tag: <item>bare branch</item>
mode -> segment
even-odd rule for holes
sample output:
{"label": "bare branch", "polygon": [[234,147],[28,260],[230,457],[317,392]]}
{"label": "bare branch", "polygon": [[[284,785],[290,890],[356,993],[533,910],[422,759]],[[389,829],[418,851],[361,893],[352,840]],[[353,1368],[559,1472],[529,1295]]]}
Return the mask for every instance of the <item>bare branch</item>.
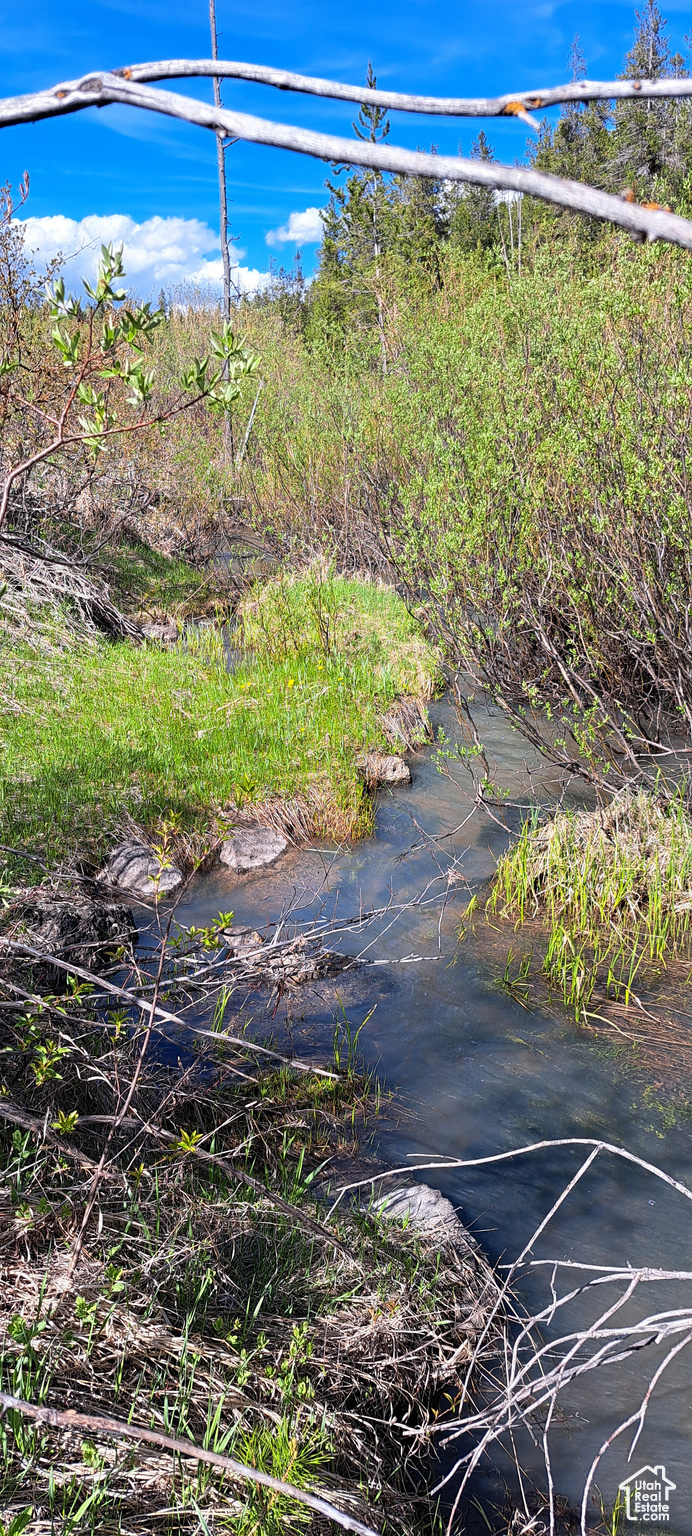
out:
{"label": "bare branch", "polygon": [[[79,1149],[73,1146],[62,1137],[55,1135],[48,1128],[48,1116],[44,1120],[29,1114],[24,1110],[5,1099],[0,1099],[0,1118],[38,1135],[51,1147],[73,1160],[81,1167],[91,1172],[96,1172],[97,1165]],[[109,1178],[114,1176],[107,1174]]]}
{"label": "bare branch", "polygon": [[245,1481],[257,1483],[287,1497],[294,1499],[358,1536],[378,1536],[377,1532],[326,1501],[229,1457],[220,1455],[188,1441],[172,1437],[153,1430],[98,1414],[81,1414],[71,1410],[61,1411],[49,1407],[30,1404],[6,1393],[0,1393],[0,1407],[6,1411],[15,1411],[40,1423],[59,1429],[76,1432],[85,1431],[120,1436],[156,1446],[177,1456],[182,1456],[217,1467]]}
{"label": "bare branch", "polygon": [[[374,1188],[375,1183],[391,1174],[407,1173],[415,1175],[423,1171],[452,1171],[456,1169],[487,1166],[520,1156],[543,1150],[569,1146],[594,1148],[599,1152],[608,1152],[629,1162],[660,1179],[692,1202],[692,1190],[676,1180],[655,1165],[647,1162],[625,1148],[591,1138],[566,1137],[540,1141],[507,1151],[473,1159],[459,1159],[447,1158],[406,1165],[342,1186],[329,1212],[328,1219],[333,1215],[343,1195],[350,1191],[370,1185]],[[522,1260],[530,1248],[530,1243],[522,1252]],[[510,1267],[515,1268],[517,1260]]]}
{"label": "bare branch", "polygon": [[603,82],[580,80],[549,88],[512,92],[497,97],[479,98],[443,98],[371,89],[243,62],[210,60],[169,60],[134,65],[113,71],[116,75],[140,83],[167,79],[211,76],[240,79],[271,86],[283,90],[414,113],[444,116],[477,117],[512,116],[576,101],[684,98],[692,95],[692,77],[649,80],[619,80]]}
{"label": "bare branch", "polygon": [[[386,172],[441,180],[458,181],[531,196],[616,224],[638,239],[663,240],[692,250],[692,222],[666,211],[645,208],[584,184],[527,168],[511,167],[484,160],[426,154],[382,143],[375,144],[324,134],[231,111],[173,93],[154,89],[105,71],[43,91],[0,101],[0,128],[72,113],[89,107],[120,103],[154,111],[239,139],[286,149],[330,162],[366,166]],[[690,89],[690,82],[665,81],[667,90],[681,82]],[[210,60],[210,73],[221,71],[221,65]],[[377,101],[382,106],[384,93],[376,92]]]}

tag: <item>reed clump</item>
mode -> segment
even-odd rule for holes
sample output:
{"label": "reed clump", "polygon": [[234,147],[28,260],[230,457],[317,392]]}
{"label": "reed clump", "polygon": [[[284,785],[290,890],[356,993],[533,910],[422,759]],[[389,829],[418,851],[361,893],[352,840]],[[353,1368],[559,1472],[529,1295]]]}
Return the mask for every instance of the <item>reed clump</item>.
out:
{"label": "reed clump", "polygon": [[563,992],[564,1001],[579,1011],[589,1002],[597,985],[612,1000],[629,1002],[635,980],[659,973],[670,959],[689,959],[692,910],[692,821],[680,795],[667,802],[644,790],[621,792],[609,804],[590,811],[562,810],[546,821],[535,814],[525,822],[515,844],[500,860],[489,905],[492,912],[522,923],[540,919],[549,936],[543,968],[546,979]]}

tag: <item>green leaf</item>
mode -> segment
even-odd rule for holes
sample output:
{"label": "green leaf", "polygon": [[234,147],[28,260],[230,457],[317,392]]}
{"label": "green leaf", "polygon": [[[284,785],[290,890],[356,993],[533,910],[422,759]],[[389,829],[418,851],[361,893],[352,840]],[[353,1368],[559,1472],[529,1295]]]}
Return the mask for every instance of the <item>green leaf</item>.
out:
{"label": "green leaf", "polygon": [[33,1508],[30,1507],[17,1514],[7,1527],[0,1521],[0,1536],[22,1536],[33,1515]]}
{"label": "green leaf", "polygon": [[189,391],[207,395],[213,387],[219,376],[218,372],[212,379],[208,378],[209,358],[205,356],[202,360],[195,359],[191,367],[184,371],[181,377],[182,387]]}
{"label": "green leaf", "polygon": [[125,290],[116,289],[112,285],[117,278],[124,276],[122,262],[123,248],[116,249],[111,244],[101,246],[101,257],[98,264],[96,286],[94,287],[83,279],[83,285],[87,294],[94,302],[97,308],[107,303],[118,303],[124,300],[126,296]]}
{"label": "green leaf", "polygon": [[68,1135],[73,1132],[79,1119],[78,1111],[64,1112],[61,1108],[58,1112],[58,1119],[52,1122],[52,1128],[57,1131],[59,1135]]}
{"label": "green leaf", "polygon": [[53,342],[63,359],[64,365],[69,368],[76,366],[78,360],[79,342],[79,335],[77,331],[71,337],[62,330],[57,324],[51,332]]}
{"label": "green leaf", "polygon": [[240,394],[240,386],[232,380],[228,382],[217,382],[208,397],[210,406],[224,414],[230,414],[233,404]]}
{"label": "green leaf", "polygon": [[133,363],[127,362],[121,366],[121,376],[129,385],[132,391],[127,398],[131,405],[145,404],[150,397],[152,392],[154,377],[154,370],[144,371],[141,361],[137,360]]}
{"label": "green leaf", "polygon": [[118,337],[139,350],[138,342],[141,337],[147,337],[155,331],[165,318],[163,310],[151,311],[150,301],[139,305],[135,311],[125,310],[120,315],[118,327]]}
{"label": "green leaf", "polygon": [[179,1138],[177,1145],[178,1150],[184,1153],[194,1151],[197,1145],[202,1139],[202,1134],[194,1130],[190,1132],[182,1131]]}
{"label": "green leaf", "polygon": [[104,353],[112,350],[114,347],[118,338],[118,332],[115,326],[109,321],[105,321],[102,327],[101,344],[101,349]]}

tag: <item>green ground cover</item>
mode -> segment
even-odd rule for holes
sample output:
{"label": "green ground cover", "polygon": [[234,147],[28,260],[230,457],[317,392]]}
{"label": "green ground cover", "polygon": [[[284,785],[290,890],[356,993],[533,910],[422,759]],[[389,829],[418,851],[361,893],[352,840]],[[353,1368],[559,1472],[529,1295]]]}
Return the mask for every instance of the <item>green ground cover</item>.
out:
{"label": "green ground cover", "polygon": [[344,838],[360,835],[370,827],[372,812],[354,763],[358,750],[384,741],[379,717],[399,694],[431,692],[438,660],[392,589],[312,571],[250,595],[233,642],[254,645],[233,675],[227,671],[223,635],[216,626],[191,631],[174,649],[104,642],[45,657],[6,648],[0,728],[0,841],[36,851],[51,865],[70,856],[98,860],[115,838],[134,823],[148,832],[212,833],[234,804],[303,796],[316,835]]}
{"label": "green ground cover", "polygon": [[195,568],[182,559],[169,557],[142,542],[133,539],[132,543],[108,552],[103,572],[115,601],[128,610],[154,616],[165,613],[180,618],[198,615],[212,608],[215,602],[223,602],[227,595],[221,573]]}

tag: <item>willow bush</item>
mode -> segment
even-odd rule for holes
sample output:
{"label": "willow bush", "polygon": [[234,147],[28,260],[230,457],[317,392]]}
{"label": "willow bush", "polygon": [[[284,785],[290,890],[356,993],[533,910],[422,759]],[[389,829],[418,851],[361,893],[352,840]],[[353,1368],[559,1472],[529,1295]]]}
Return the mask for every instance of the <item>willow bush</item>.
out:
{"label": "willow bush", "polygon": [[[495,694],[558,761],[619,780],[638,770],[641,749],[688,738],[692,724],[692,671],[689,656],[691,518],[687,468],[691,402],[692,278],[685,254],[639,248],[617,237],[588,258],[571,242],[537,250],[528,270],[509,279],[481,254],[448,260],[440,286],[410,293],[391,267],[387,374],[357,347],[330,358],[294,334],[286,342],[292,365],[268,378],[266,399],[243,485],[258,528],[284,553],[330,547],[344,564],[390,565],[413,606],[422,605],[431,629],[450,657]],[[545,707],[562,723],[545,731]]]}

